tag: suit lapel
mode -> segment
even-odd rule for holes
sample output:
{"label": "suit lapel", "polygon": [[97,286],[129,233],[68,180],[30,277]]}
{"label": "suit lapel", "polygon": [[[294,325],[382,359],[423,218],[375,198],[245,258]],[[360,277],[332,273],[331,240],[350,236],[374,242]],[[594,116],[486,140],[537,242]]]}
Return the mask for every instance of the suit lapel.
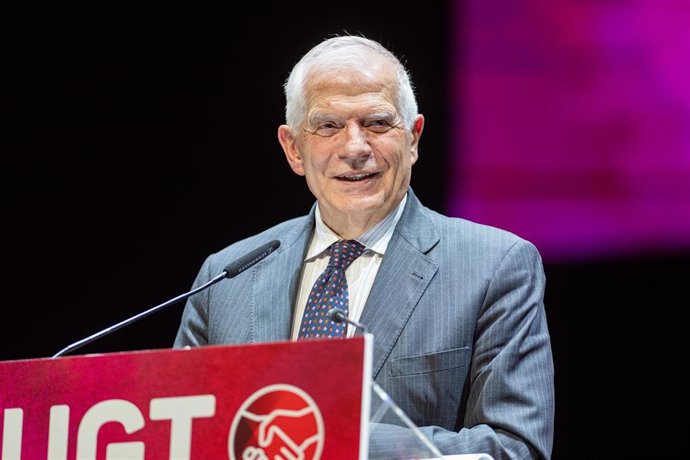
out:
{"label": "suit lapel", "polygon": [[284,235],[281,235],[281,247],[275,257],[257,265],[253,273],[254,279],[252,286],[253,297],[252,302],[252,328],[251,341],[257,343],[284,340],[290,339],[295,299],[299,285],[302,265],[312,232],[314,207],[304,223],[297,225]]}
{"label": "suit lapel", "polygon": [[360,319],[374,336],[373,377],[376,377],[396,342],[418,302],[438,268],[438,263],[425,254],[439,241],[436,230],[419,201],[410,189],[408,193],[408,200],[404,211],[388,246],[378,273]]}

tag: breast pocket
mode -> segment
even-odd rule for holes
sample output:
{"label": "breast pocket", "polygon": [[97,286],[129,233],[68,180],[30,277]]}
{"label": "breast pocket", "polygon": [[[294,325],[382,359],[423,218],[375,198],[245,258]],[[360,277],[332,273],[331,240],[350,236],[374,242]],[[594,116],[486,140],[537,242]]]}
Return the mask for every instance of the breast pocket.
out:
{"label": "breast pocket", "polygon": [[389,377],[397,377],[428,373],[459,368],[466,368],[468,364],[470,347],[462,347],[423,355],[404,357],[391,360]]}
{"label": "breast pocket", "polygon": [[470,353],[470,347],[463,347],[423,355],[403,357],[391,360],[385,381],[391,396],[416,424],[435,425],[454,430],[457,421],[463,388],[465,384],[469,367]]}

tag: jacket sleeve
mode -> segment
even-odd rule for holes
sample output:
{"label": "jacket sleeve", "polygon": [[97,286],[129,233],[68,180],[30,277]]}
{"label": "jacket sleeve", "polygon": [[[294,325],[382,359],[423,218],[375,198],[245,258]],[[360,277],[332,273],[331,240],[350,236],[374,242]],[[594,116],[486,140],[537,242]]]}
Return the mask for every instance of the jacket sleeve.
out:
{"label": "jacket sleeve", "polygon": [[[208,344],[208,322],[209,288],[188,298],[183,313],[182,317],[173,346],[175,348],[181,348],[187,346],[200,346]],[[212,256],[209,256],[203,264],[193,284],[192,289],[196,288],[207,282],[211,279],[210,270]]]}

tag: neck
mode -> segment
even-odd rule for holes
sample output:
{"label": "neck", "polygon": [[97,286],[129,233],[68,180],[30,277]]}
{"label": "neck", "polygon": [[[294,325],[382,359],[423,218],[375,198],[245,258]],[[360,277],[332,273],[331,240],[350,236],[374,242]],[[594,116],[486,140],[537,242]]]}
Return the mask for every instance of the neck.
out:
{"label": "neck", "polygon": [[379,222],[381,219],[374,220],[358,219],[353,219],[351,215],[346,218],[334,219],[322,215],[322,219],[325,225],[344,240],[350,240],[355,239],[364,233]]}
{"label": "neck", "polygon": [[393,212],[399,207],[400,201],[390,209],[378,209],[374,212],[347,213],[331,212],[323,206],[319,205],[319,214],[323,223],[332,231],[341,238],[347,240],[356,239],[387,218]]}

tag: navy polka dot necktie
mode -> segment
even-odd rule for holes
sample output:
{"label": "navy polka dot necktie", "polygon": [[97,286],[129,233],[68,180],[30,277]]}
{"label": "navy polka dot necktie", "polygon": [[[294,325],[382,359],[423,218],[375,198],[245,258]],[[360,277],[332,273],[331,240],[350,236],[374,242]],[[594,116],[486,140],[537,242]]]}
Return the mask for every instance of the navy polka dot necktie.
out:
{"label": "navy polka dot necktie", "polygon": [[314,284],[307,301],[299,332],[299,338],[340,337],[346,337],[347,323],[337,323],[327,317],[327,313],[333,308],[341,309],[347,316],[349,307],[349,298],[347,282],[345,275],[345,271],[352,261],[361,255],[365,248],[362,244],[354,240],[341,240],[330,246],[330,258],[327,267]]}

